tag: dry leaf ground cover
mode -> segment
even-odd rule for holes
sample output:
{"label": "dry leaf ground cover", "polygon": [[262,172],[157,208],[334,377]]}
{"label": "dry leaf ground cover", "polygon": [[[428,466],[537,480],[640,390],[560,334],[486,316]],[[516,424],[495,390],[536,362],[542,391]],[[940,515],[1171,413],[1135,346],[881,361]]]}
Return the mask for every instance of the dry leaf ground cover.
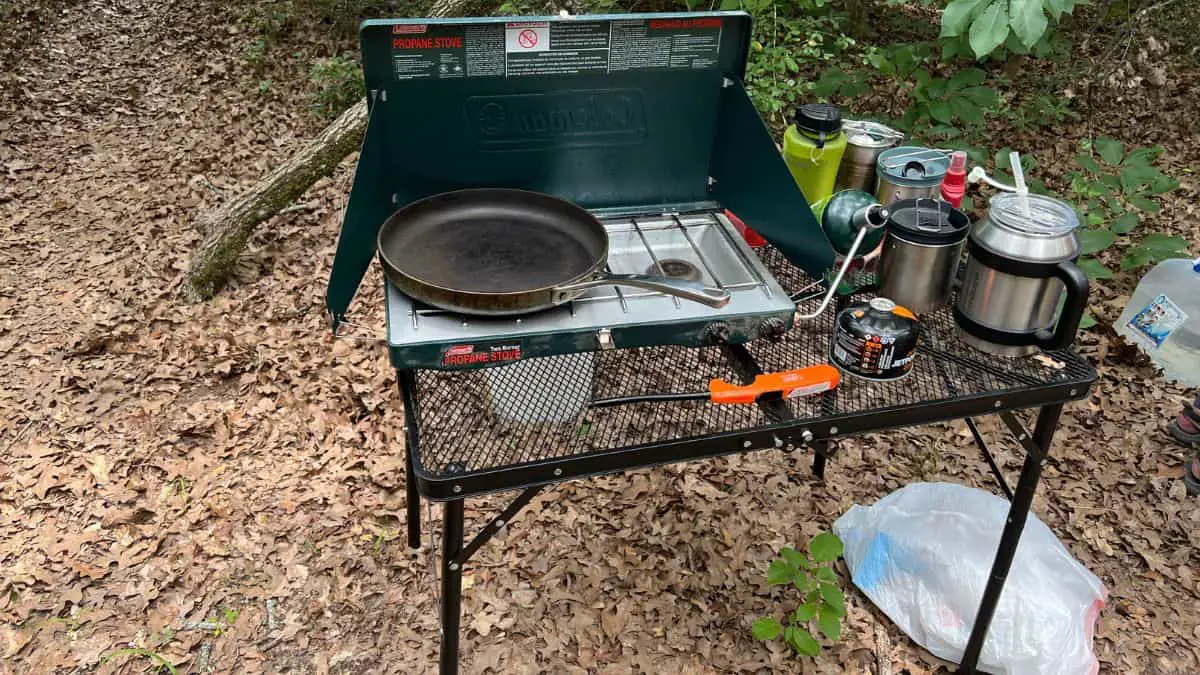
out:
{"label": "dry leaf ground cover", "polygon": [[[247,185],[314,132],[300,77],[278,81],[267,98],[246,84],[239,52],[246,41],[212,3],[88,0],[50,3],[39,30],[0,53],[0,605],[0,673],[146,672],[160,656],[187,671],[302,673],[427,673],[437,659],[433,582],[424,558],[410,556],[400,536],[404,508],[401,405],[381,348],[328,338],[321,299],[349,183],[351,160],[255,237],[233,287],[208,304],[184,305],[178,298],[195,213]],[[868,502],[915,479],[958,481],[987,488],[984,469],[960,423],[846,440],[824,483],[810,478],[806,453],[764,452],[585,481],[547,490],[467,567],[463,659],[466,672],[930,672],[941,668],[852,591],[845,639],[815,663],[795,663],[778,647],[753,642],[748,624],[773,604],[763,573],[778,546],[806,541],[854,503]],[[1069,407],[1035,510],[1112,591],[1095,640],[1106,673],[1200,673],[1200,501],[1186,499],[1177,477],[1183,454],[1161,431],[1186,394],[1164,383],[1101,332],[1083,346],[1103,372],[1092,398]],[[1195,73],[1171,71],[1168,87],[1135,106],[1139,124],[1100,130],[1167,146],[1166,163],[1185,184],[1163,209],[1162,225],[1196,238],[1195,168],[1200,140],[1189,112],[1169,103],[1200,98]],[[1097,311],[1114,316],[1128,287],[1098,288]],[[372,286],[357,305],[364,325],[377,326],[378,289]],[[499,495],[468,509],[471,530],[508,500]],[[1047,160],[1071,156],[1074,139],[1045,139]],[[1000,445],[1008,472],[1020,466],[1014,447]]]}

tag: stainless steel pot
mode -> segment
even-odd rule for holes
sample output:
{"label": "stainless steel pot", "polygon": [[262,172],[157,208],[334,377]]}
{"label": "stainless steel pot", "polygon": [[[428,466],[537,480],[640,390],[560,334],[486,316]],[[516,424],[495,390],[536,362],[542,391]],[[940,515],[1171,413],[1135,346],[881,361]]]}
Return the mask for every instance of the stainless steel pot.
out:
{"label": "stainless steel pot", "polygon": [[890,214],[881,253],[878,280],[878,293],[917,314],[930,312],[949,303],[954,280],[968,233],[969,221],[965,214],[943,201],[923,198],[894,202],[889,208]]}
{"label": "stainless steel pot", "polygon": [[[1005,193],[991,199],[987,217],[972,228],[968,245],[969,258],[954,313],[960,336],[970,345],[988,353],[1005,356],[1021,356],[1043,349],[1060,349],[1069,346],[1074,338],[1087,301],[1088,283],[1086,275],[1072,262],[1078,257],[1080,246],[1075,231],[1078,221],[1075,211],[1065,202],[1042,196]],[[1056,317],[1065,290],[1066,298],[1060,315]]]}
{"label": "stainless steel pot", "polygon": [[876,167],[877,183],[875,195],[881,204],[888,205],[898,200],[923,198],[937,198],[940,193],[940,186],[949,166],[949,156],[941,150],[912,146],[902,146],[883,151],[879,156]]}
{"label": "stainless steel pot", "polygon": [[904,134],[885,125],[871,121],[843,120],[842,127],[848,142],[837,174],[835,192],[852,189],[860,190],[875,194],[877,159],[882,152],[895,146],[903,140]]}

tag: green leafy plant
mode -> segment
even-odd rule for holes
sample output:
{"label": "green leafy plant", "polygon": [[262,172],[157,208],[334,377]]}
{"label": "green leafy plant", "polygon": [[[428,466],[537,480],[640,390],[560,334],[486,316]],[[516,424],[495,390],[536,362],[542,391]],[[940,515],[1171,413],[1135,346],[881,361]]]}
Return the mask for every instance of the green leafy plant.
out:
{"label": "green leafy plant", "polygon": [[1080,116],[1072,107],[1072,101],[1061,96],[1039,93],[1026,100],[1019,105],[1012,106],[1005,110],[1005,115],[1015,129],[1028,133],[1035,133],[1049,127],[1055,127],[1065,122],[1078,120]]}
{"label": "green leafy plant", "polygon": [[942,13],[940,38],[946,47],[946,58],[970,52],[977,59],[982,59],[1002,49],[1019,54],[1036,53],[1049,49],[1049,28],[1051,19],[1057,24],[1065,14],[1071,14],[1079,0],[952,0]]}
{"label": "green leafy plant", "polygon": [[[1111,138],[1101,137],[1092,142],[1084,141],[1081,153],[1077,155],[1076,162],[1080,169],[1071,174],[1070,188],[1084,224],[1078,234],[1083,248],[1079,265],[1093,280],[1113,277],[1113,272],[1097,259],[1097,255],[1118,244],[1119,238],[1132,233],[1139,226],[1142,213],[1156,213],[1162,208],[1155,198],[1179,187],[1178,181],[1160,172],[1153,164],[1163,150],[1160,146],[1137,148],[1127,151],[1121,142]],[[1131,271],[1146,265],[1183,254],[1187,247],[1186,239],[1157,232],[1148,233],[1136,243],[1125,242],[1119,264],[1121,271]]]}
{"label": "green leafy plant", "polygon": [[869,52],[866,59],[878,72],[909,87],[910,104],[898,122],[907,131],[921,129],[925,135],[949,138],[961,136],[962,132],[958,125],[977,127],[983,124],[987,112],[999,105],[999,96],[995,90],[984,85],[988,74],[977,68],[962,69],[947,77],[934,76],[924,65],[932,60],[932,47],[927,44],[902,44]]}
{"label": "green leafy plant", "polygon": [[829,641],[837,641],[841,634],[841,621],[846,612],[843,594],[839,586],[837,574],[832,565],[843,552],[843,544],[836,535],[828,532],[815,536],[809,544],[807,554],[790,547],[781,548],[779,557],[770,564],[767,574],[768,585],[792,585],[801,593],[802,603],[786,615],[783,623],[773,616],[764,616],[753,623],[752,632],[755,638],[763,641],[781,638],[800,655],[814,657],[819,654],[821,646],[812,629],[813,623]]}
{"label": "green leafy plant", "polygon": [[[844,17],[831,11],[827,6],[828,0],[722,0],[719,6],[724,10],[745,10],[753,16],[755,26],[746,78],[749,95],[762,115],[770,121],[783,122],[800,102],[809,99],[810,87],[799,76],[807,64],[829,62],[856,44],[844,31]],[[685,0],[690,9],[709,9],[709,3],[697,0]]]}
{"label": "green leafy plant", "polygon": [[817,80],[809,84],[809,91],[820,100],[827,101],[837,98],[852,98],[870,92],[870,86],[864,73],[858,69],[849,72],[837,67],[832,67],[825,70]]}
{"label": "green leafy plant", "polygon": [[312,99],[312,109],[316,115],[326,118],[333,118],[365,95],[363,80],[357,62],[352,59],[340,56],[335,56],[319,60],[312,65],[309,72],[309,79],[314,88]]}
{"label": "green leafy plant", "polygon": [[254,72],[258,73],[263,71],[267,65],[268,41],[266,37],[260,36],[243,48],[244,57],[247,64]]}
{"label": "green leafy plant", "polygon": [[214,637],[219,637],[235,624],[240,615],[240,611],[232,608],[223,608],[222,613],[220,618],[214,620],[210,619],[210,623],[215,624],[215,628],[212,629]]}

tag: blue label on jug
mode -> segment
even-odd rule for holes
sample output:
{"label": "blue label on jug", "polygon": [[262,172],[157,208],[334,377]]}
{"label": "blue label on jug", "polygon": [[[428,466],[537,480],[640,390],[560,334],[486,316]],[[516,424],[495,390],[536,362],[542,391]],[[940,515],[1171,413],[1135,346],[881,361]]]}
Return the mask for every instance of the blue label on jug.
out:
{"label": "blue label on jug", "polygon": [[1160,294],[1129,320],[1127,326],[1132,329],[1133,335],[1141,340],[1147,347],[1158,348],[1167,340],[1171,333],[1183,324],[1187,319],[1187,314],[1164,294]]}

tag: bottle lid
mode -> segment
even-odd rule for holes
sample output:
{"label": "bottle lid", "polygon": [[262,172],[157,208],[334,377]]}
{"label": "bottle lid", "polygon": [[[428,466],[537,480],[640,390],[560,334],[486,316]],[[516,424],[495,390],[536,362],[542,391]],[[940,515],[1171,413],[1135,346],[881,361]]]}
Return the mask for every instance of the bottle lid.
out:
{"label": "bottle lid", "polygon": [[1078,215],[1070,205],[1060,200],[1038,194],[1001,193],[992,198],[989,203],[988,219],[1006,228],[1023,234],[1041,236],[1059,236],[1073,231],[1079,224]]}
{"label": "bottle lid", "polygon": [[869,304],[870,307],[878,311],[891,312],[896,308],[895,302],[889,299],[880,297],[870,299]]}
{"label": "bottle lid", "polygon": [[950,157],[950,164],[946,174],[949,176],[965,176],[966,172],[965,170],[967,157],[966,153],[962,151],[954,151]]}
{"label": "bottle lid", "polygon": [[795,124],[798,129],[825,137],[833,138],[842,132],[842,121],[840,108],[836,105],[830,104],[813,103],[800,105],[797,110],[795,118]]}
{"label": "bottle lid", "polygon": [[889,207],[891,213],[887,225],[888,232],[893,236],[911,243],[934,246],[952,245],[961,242],[967,237],[969,230],[969,220],[965,214],[945,201],[931,198],[919,198],[895,201]]}
{"label": "bottle lid", "polygon": [[1193,261],[1193,271],[1199,273],[1200,273],[1200,258],[1198,258]]}

